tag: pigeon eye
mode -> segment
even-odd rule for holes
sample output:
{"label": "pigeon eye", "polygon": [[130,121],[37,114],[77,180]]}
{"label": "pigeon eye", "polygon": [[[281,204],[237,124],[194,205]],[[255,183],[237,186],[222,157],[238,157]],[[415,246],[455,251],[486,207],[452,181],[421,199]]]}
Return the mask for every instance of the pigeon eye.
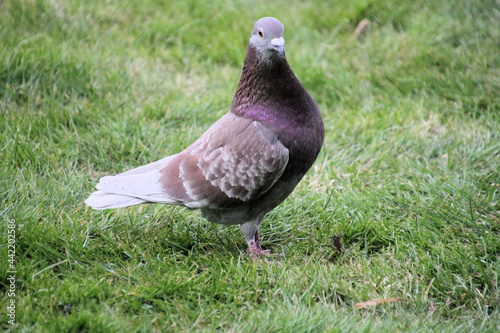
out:
{"label": "pigeon eye", "polygon": [[263,31],[260,29],[258,31],[258,35],[262,38],[264,35]]}

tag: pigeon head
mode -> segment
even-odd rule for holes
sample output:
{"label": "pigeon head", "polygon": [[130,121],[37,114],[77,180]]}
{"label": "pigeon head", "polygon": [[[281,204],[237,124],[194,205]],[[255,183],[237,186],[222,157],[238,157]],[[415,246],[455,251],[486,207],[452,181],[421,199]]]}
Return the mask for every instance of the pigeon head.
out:
{"label": "pigeon head", "polygon": [[267,62],[271,61],[280,57],[285,57],[283,31],[284,33],[284,27],[280,21],[272,17],[264,17],[257,21],[254,26],[252,32],[250,39],[250,43],[257,51],[260,58]]}

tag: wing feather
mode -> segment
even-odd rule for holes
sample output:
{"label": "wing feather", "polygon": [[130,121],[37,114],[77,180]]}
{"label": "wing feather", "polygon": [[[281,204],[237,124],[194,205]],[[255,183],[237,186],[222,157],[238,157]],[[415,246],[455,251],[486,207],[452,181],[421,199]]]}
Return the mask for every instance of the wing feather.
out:
{"label": "wing feather", "polygon": [[198,140],[182,152],[138,168],[113,176],[102,177],[97,187],[98,191],[93,193],[86,202],[91,206],[100,209],[122,207],[147,202],[153,202],[186,206],[190,208],[230,208],[258,198],[275,184],[284,172],[289,159],[288,150],[279,140],[278,136],[259,122],[228,113],[217,122]]}
{"label": "wing feather", "polygon": [[258,122],[228,113],[210,128],[203,136],[175,158],[165,168],[160,171],[163,175],[161,182],[168,195],[176,196],[181,192],[187,206],[219,208],[225,208],[243,202],[254,200],[271,188],[281,176],[288,162],[288,150],[280,142],[277,135]]}

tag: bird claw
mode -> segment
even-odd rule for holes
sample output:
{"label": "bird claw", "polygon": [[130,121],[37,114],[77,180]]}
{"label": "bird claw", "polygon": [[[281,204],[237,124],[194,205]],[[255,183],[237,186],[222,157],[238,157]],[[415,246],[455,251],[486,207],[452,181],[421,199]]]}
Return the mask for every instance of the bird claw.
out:
{"label": "bird claw", "polygon": [[272,255],[270,250],[261,250],[259,254],[260,255],[266,256],[268,257]]}
{"label": "bird claw", "polygon": [[247,254],[255,261],[261,262],[263,261],[267,263],[268,264],[276,264],[281,267],[281,263],[278,261],[261,260],[260,257],[263,256],[268,257],[272,256],[271,251],[269,250],[262,250],[261,246],[259,241],[255,242],[250,242],[249,247],[247,250]]}
{"label": "bird claw", "polygon": [[[258,261],[261,262],[260,257],[263,256],[268,257],[272,256],[271,251],[269,250],[263,250],[261,246],[259,236],[257,231],[254,236],[254,239],[249,242],[248,241],[248,246],[247,253],[254,261]],[[281,267],[281,263],[279,261],[275,262],[267,261],[269,260],[264,260],[266,263],[271,264],[276,264]]]}
{"label": "bird claw", "polygon": [[270,252],[270,250],[263,250],[258,253],[247,250],[247,252],[252,260],[255,262],[261,263],[263,262],[269,265],[277,265],[277,267],[281,267],[281,262],[272,260],[263,259],[262,260],[260,256],[264,256],[268,257],[272,256]]}
{"label": "bird claw", "polygon": [[254,258],[262,256],[271,256],[271,251],[269,250],[263,250],[259,247],[260,248],[255,247],[251,248],[250,247],[247,249],[247,253],[250,257]]}

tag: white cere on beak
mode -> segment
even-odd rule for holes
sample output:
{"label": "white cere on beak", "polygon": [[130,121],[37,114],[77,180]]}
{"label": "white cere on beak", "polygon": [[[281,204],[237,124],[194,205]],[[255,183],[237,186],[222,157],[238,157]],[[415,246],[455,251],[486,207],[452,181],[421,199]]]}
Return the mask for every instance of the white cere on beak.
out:
{"label": "white cere on beak", "polygon": [[285,56],[285,51],[284,46],[285,42],[283,37],[279,37],[281,38],[275,38],[271,40],[271,44],[274,48],[276,50],[283,56]]}
{"label": "white cere on beak", "polygon": [[275,47],[280,48],[278,47],[283,47],[285,43],[284,38],[282,37],[278,38],[275,38],[271,40],[271,44]]}

